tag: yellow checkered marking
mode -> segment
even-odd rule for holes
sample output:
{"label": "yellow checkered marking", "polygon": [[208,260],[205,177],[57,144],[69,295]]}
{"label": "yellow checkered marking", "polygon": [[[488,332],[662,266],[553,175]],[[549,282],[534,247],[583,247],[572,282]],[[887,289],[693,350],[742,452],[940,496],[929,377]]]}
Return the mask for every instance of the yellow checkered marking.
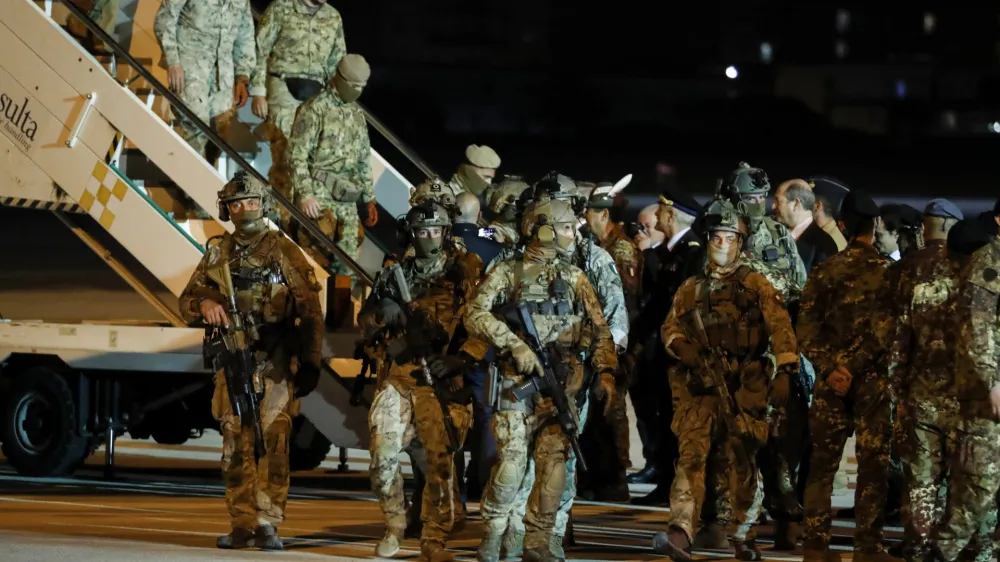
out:
{"label": "yellow checkered marking", "polygon": [[89,214],[97,220],[105,229],[110,230],[117,214],[120,210],[123,201],[129,190],[126,184],[102,162],[96,162],[91,176],[79,201],[79,205]]}

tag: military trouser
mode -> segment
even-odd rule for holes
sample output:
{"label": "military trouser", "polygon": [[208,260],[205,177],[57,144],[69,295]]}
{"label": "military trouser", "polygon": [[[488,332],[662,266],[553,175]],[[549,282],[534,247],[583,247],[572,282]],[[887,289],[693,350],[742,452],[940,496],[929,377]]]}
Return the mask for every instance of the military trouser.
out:
{"label": "military trouser", "polygon": [[[320,230],[345,253],[356,261],[359,254],[359,248],[365,236],[358,215],[356,203],[327,202],[323,206],[320,217],[317,221]],[[353,276],[354,274],[331,252],[320,250],[312,240],[311,236],[303,229],[299,229],[297,237],[301,247],[307,251],[320,266],[327,270],[333,275]]]}
{"label": "military trouser", "polygon": [[[444,542],[461,512],[461,503],[457,495],[457,486],[453,453],[448,451],[448,438],[444,428],[444,416],[432,388],[389,378],[375,395],[369,415],[369,427],[371,434],[370,455],[370,475],[373,491],[377,497],[386,522],[386,526],[401,535],[406,526],[406,511],[402,477],[399,468],[399,456],[415,436],[421,441],[426,457],[426,481],[422,497],[421,520],[423,524],[422,541]],[[471,412],[468,406],[452,403],[448,407],[460,441],[464,439],[471,422]]]}
{"label": "military trouser", "polygon": [[536,409],[536,414],[531,415],[519,410],[499,410],[494,416],[492,426],[497,441],[498,459],[492,470],[481,508],[487,535],[497,536],[505,532],[528,468],[529,451],[535,463],[535,482],[531,489],[524,518],[525,530],[524,550],[547,547],[555,525],[555,520],[567,482],[567,463],[572,449],[569,441],[558,424],[541,422],[546,418],[536,415],[540,411],[551,411],[550,401],[540,399],[539,403],[550,407],[545,410]]}
{"label": "military trouser", "polygon": [[[198,119],[213,129],[224,140],[228,135],[232,119],[235,115],[234,102],[234,83],[230,80],[221,80],[218,71],[218,61],[215,52],[218,45],[200,45],[196,41],[191,44],[180,43],[179,48],[180,64],[184,74],[184,88],[179,97]],[[206,154],[207,137],[187,118],[175,111],[175,116],[178,120],[180,137],[205,158]]]}
{"label": "military trouser", "polygon": [[778,520],[802,522],[802,507],[798,499],[797,486],[800,465],[803,461],[804,451],[808,451],[809,443],[808,420],[809,413],[808,398],[794,392],[789,398],[785,413],[785,419],[780,421],[780,435],[771,437],[759,456],[764,490],[764,501],[770,516]]}
{"label": "military trouser", "polygon": [[[558,510],[556,514],[552,534],[558,537],[564,537],[568,525],[570,514],[577,492],[577,457],[571,446],[566,463],[566,484],[560,498]],[[515,505],[508,521],[508,528],[524,533],[525,529],[524,520],[529,507],[529,497],[535,482],[535,462],[533,456],[529,455],[525,477],[517,494]],[[579,420],[581,432],[585,429],[589,415],[589,397],[580,408]]]}
{"label": "military trouser", "polygon": [[[947,506],[940,522],[934,529],[932,540],[943,559],[949,562],[957,560],[976,535],[981,535],[983,528],[996,510],[996,495],[1000,485],[1000,424],[987,417],[991,412],[963,412],[955,430],[955,445],[948,460],[949,473]],[[989,410],[988,402],[982,409]]]}
{"label": "military trouser", "polygon": [[[266,84],[267,90],[268,114],[265,122],[266,139],[269,143],[272,161],[268,174],[270,184],[280,193],[291,201],[295,201],[292,187],[291,172],[287,157],[287,143],[295,118],[296,113],[301,103],[290,94],[284,80],[274,76],[268,76]],[[286,232],[291,232],[291,214],[283,208],[279,208],[280,226]]]}
{"label": "military trouser", "polygon": [[725,425],[720,418],[718,397],[714,395],[700,395],[685,398],[677,403],[671,429],[678,436],[680,453],[670,495],[671,510],[667,521],[669,526],[683,530],[692,542],[696,534],[696,522],[701,514],[706,497],[706,485],[717,494],[715,504],[707,509],[718,523],[734,523],[733,540],[744,541],[750,538],[759,516],[762,497],[760,492],[756,456],[759,445],[752,439],[741,439],[743,453],[738,453],[735,440],[729,435]]}
{"label": "military trouser", "polygon": [[239,417],[233,414],[224,374],[216,373],[211,414],[219,421],[223,440],[222,473],[227,506],[231,519],[232,528],[252,531],[260,525],[278,526],[283,522],[290,478],[289,445],[293,417],[298,415],[299,402],[294,397],[294,391],[285,367],[273,367],[263,373],[264,394],[260,404],[260,417],[266,454],[258,460],[254,459],[254,432],[243,429]]}
{"label": "military trouser", "polygon": [[803,541],[806,549],[825,550],[830,543],[831,501],[834,478],[838,470],[846,441],[852,433],[856,433],[858,476],[855,494],[856,526],[854,541],[856,551],[868,553],[880,552],[883,533],[884,508],[887,495],[887,468],[889,460],[891,435],[892,404],[880,381],[873,374],[854,378],[853,388],[845,398],[838,397],[823,379],[817,381],[815,397],[809,420],[813,444],[811,463],[805,498],[805,531]]}

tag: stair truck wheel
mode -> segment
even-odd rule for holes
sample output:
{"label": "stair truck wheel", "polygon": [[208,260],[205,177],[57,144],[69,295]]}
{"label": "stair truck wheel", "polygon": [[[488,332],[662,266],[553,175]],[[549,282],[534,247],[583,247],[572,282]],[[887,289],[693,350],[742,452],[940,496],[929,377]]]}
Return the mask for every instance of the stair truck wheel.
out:
{"label": "stair truck wheel", "polygon": [[19,474],[31,476],[60,476],[68,474],[80,466],[87,455],[87,438],[79,434],[76,400],[65,378],[47,368],[35,367],[23,372],[13,383],[0,404],[0,432],[3,454]]}

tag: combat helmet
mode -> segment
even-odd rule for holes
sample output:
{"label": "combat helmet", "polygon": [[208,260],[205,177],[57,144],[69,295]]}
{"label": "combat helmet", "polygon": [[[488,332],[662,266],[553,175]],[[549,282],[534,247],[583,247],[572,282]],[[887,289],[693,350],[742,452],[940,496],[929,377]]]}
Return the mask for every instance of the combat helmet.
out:
{"label": "combat helmet", "polygon": [[733,203],[726,199],[717,197],[709,203],[702,220],[701,229],[707,237],[713,232],[722,231],[738,233],[745,239],[749,233],[749,228],[742,214]]}
{"label": "combat helmet", "polygon": [[544,201],[536,201],[526,208],[522,219],[521,230],[524,237],[534,237],[539,227],[543,225],[554,225],[562,223],[577,223],[577,217],[572,207],[567,201],[556,199],[551,199]]}
{"label": "combat helmet", "polygon": [[433,201],[443,206],[447,211],[452,212],[457,211],[457,202],[453,192],[453,188],[439,177],[428,178],[428,179],[416,186],[413,193],[410,198],[411,205],[419,205],[428,201]]}
{"label": "combat helmet", "polygon": [[488,203],[491,210],[498,215],[502,214],[509,215],[504,217],[503,220],[513,220],[518,198],[530,187],[520,176],[506,176],[502,182],[489,191]]}
{"label": "combat helmet", "polygon": [[[447,210],[439,202],[428,200],[411,208],[399,225],[398,237],[400,242],[404,245],[414,244],[416,248],[418,257],[433,256],[439,254],[448,236],[452,223]],[[415,235],[417,230],[429,227],[442,227],[442,236],[433,240],[427,239],[418,239]]]}
{"label": "combat helmet", "polygon": [[553,171],[545,175],[532,186],[531,199],[537,202],[553,199],[566,201],[571,204],[573,212],[579,217],[583,214],[586,204],[586,197],[581,196],[574,180],[563,174]]}
{"label": "combat helmet", "polygon": [[720,186],[718,194],[733,203],[741,213],[745,214],[752,220],[763,217],[766,211],[764,202],[756,203],[750,203],[743,200],[748,196],[757,196],[766,197],[771,189],[768,177],[763,169],[753,167],[745,162],[740,162],[738,168],[729,174],[727,178]]}
{"label": "combat helmet", "polygon": [[268,216],[271,211],[270,207],[271,199],[269,186],[247,171],[239,170],[217,195],[218,199],[219,217],[221,221],[226,222],[230,220],[228,205],[231,202],[244,199],[257,198],[261,202],[261,216]]}

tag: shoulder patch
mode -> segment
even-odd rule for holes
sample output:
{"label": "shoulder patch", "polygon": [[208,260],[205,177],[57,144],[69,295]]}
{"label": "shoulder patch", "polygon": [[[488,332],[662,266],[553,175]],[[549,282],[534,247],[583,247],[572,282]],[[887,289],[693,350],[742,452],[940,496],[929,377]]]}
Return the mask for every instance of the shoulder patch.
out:
{"label": "shoulder patch", "polygon": [[305,133],[308,126],[304,119],[300,116],[304,115],[304,111],[299,113],[300,117],[296,121],[292,132],[294,136],[299,136]]}

